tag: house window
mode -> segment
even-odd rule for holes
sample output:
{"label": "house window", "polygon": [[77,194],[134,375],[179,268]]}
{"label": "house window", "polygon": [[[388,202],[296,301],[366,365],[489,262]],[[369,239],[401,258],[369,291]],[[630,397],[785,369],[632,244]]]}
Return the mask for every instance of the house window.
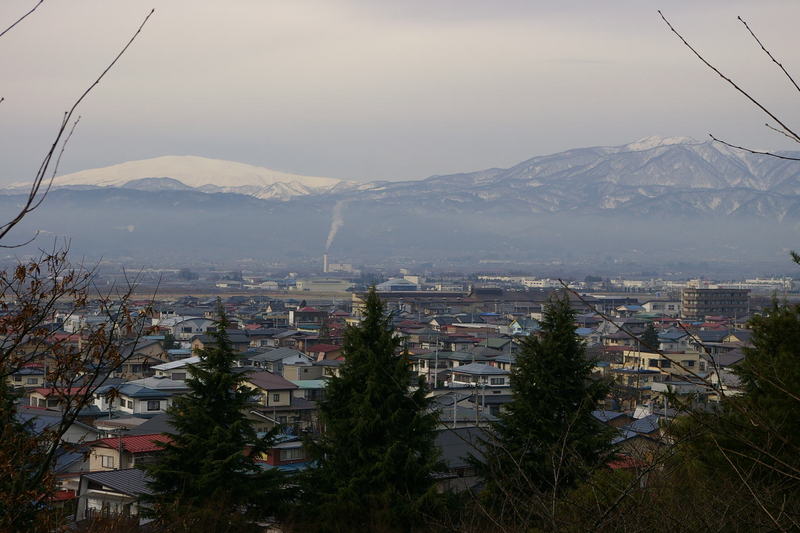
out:
{"label": "house window", "polygon": [[281,449],[280,452],[280,460],[284,461],[293,460],[304,459],[303,449],[298,447],[299,448]]}
{"label": "house window", "polygon": [[272,396],[272,401],[275,402],[280,402],[281,398],[279,393],[273,393]]}
{"label": "house window", "polygon": [[493,385],[503,385],[505,380],[503,379],[505,378],[490,378],[490,384]]}
{"label": "house window", "polygon": [[33,377],[29,377],[28,379],[27,377],[27,384],[29,385],[33,385],[37,384],[37,378]]}
{"label": "house window", "polygon": [[192,328],[190,327],[183,327],[182,330],[183,333],[192,333]]}
{"label": "house window", "polygon": [[15,375],[13,378],[15,382],[21,382],[22,380],[22,376],[20,375]]}
{"label": "house window", "polygon": [[175,372],[177,373],[172,373],[171,378],[173,380],[178,381],[185,380],[186,378],[186,373],[184,372]]}
{"label": "house window", "polygon": [[683,365],[690,368],[695,366],[695,361],[691,360],[685,360],[687,361],[683,361]]}
{"label": "house window", "polygon": [[667,360],[662,360],[661,363],[661,368],[670,368],[671,366],[671,361]]}
{"label": "house window", "polygon": [[99,458],[100,458],[101,466],[105,468],[114,468],[114,456],[100,455]]}
{"label": "house window", "polygon": [[656,359],[649,359],[648,362],[648,366],[653,367],[657,367],[659,366],[658,361],[660,360]]}
{"label": "house window", "polygon": [[150,411],[156,411],[160,410],[160,401],[158,400],[148,400],[147,403],[147,410]]}
{"label": "house window", "polygon": [[699,370],[701,371],[705,371],[706,369],[706,367],[705,362],[701,361],[699,364]]}

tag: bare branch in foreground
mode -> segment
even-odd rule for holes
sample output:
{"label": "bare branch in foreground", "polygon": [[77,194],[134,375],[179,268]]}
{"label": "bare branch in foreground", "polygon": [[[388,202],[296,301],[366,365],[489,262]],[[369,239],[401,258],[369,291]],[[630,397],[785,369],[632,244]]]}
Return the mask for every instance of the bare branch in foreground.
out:
{"label": "bare branch in foreground", "polygon": [[[755,150],[741,146],[732,144],[720,139],[716,137],[712,134],[708,134],[713,140],[731,148],[742,150],[753,154],[762,155],[773,157],[785,160],[796,161],[800,161],[800,158],[793,157],[780,155],[773,152]],[[772,127],[767,124],[768,127],[786,135],[785,133]]]}
{"label": "bare branch in foreground", "polygon": [[39,0],[37,4],[13,23],[8,27],[0,33],[0,37],[4,36],[7,33],[35,11],[45,0]]}
{"label": "bare branch in foreground", "polygon": [[770,52],[763,44],[745,20],[740,16],[736,17],[745,27],[761,48],[765,52],[772,62],[776,64],[786,76],[798,91],[800,91],[800,88],[794,79],[781,63],[775,59],[775,58]]}
{"label": "bare branch in foreground", "polygon": [[730,78],[724,74],[700,54],[672,25],[660,10],[657,11],[668,27],[699,60],[739,92],[765,113],[783,128],[791,137],[796,142],[800,142],[800,136],[795,132],[757,100]]}
{"label": "bare branch in foreground", "polygon": [[[41,205],[42,201],[52,185],[55,174],[50,177],[43,192],[41,191],[42,185],[45,180],[59,145],[66,132],[73,115],[77,108],[90,92],[94,89],[128,49],[141,32],[143,28],[155,11],[153,8],[147,15],[134,34],[98,77],[79,97],[65,114],[54,140],[40,165],[29,191],[28,196],[24,204],[13,218],[0,226],[0,241],[4,238],[26,215]],[[0,248],[7,248],[10,246],[1,244]]]}

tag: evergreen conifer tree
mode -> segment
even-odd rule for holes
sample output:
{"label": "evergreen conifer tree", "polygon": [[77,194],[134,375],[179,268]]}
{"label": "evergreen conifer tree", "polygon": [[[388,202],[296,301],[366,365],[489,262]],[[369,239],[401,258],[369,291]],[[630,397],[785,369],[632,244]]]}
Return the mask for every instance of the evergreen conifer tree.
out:
{"label": "evergreen conifer tree", "polygon": [[473,460],[486,481],[485,495],[493,511],[505,514],[499,518],[520,522],[538,511],[530,509],[542,495],[558,493],[573,486],[602,462],[609,445],[609,436],[591,414],[608,390],[607,383],[590,379],[593,363],[585,358],[585,343],[575,334],[575,314],[565,296],[552,300],[545,310],[540,335],[527,337],[523,342],[511,377],[512,399],[501,412],[498,421],[493,424],[493,437],[485,442],[484,460]]}
{"label": "evergreen conifer tree", "polygon": [[168,411],[175,431],[155,462],[146,466],[153,495],[147,498],[163,530],[171,531],[245,531],[253,527],[255,521],[274,513],[281,498],[281,477],[276,470],[263,470],[254,459],[267,449],[274,438],[272,432],[259,439],[245,413],[252,400],[252,390],[243,385],[246,374],[234,371],[235,355],[226,330],[229,323],[220,304],[216,329],[208,334],[216,341],[199,351],[200,363],[188,367],[189,375],[186,381],[190,391],[175,398]]}
{"label": "evergreen conifer tree", "polygon": [[642,350],[647,351],[654,351],[659,349],[659,343],[658,334],[652,322],[649,322],[646,327],[640,338]]}
{"label": "evergreen conifer tree", "polygon": [[399,340],[393,336],[384,307],[373,287],[367,296],[365,316],[361,325],[347,328],[344,341],[345,362],[338,377],[331,378],[326,389],[326,399],[319,404],[324,433],[315,446],[318,466],[308,477],[307,498],[300,512],[301,531],[409,531],[419,522],[420,511],[434,494],[432,472],[439,467],[438,450],[434,445],[436,419],[434,414],[427,411],[426,391],[421,378],[410,387],[409,359],[406,353],[398,354]]}
{"label": "evergreen conifer tree", "polygon": [[733,369],[740,382],[741,394],[727,394],[716,409],[698,411],[677,420],[673,432],[681,444],[677,458],[680,475],[693,480],[709,493],[717,491],[719,487],[732,487],[720,493],[719,506],[734,501],[740,511],[730,517],[728,529],[789,531],[797,529],[800,522],[800,353],[800,305],[784,305],[774,302],[772,306],[750,320],[752,346],[744,349],[746,358]]}
{"label": "evergreen conifer tree", "polygon": [[48,468],[43,471],[42,465],[46,462],[51,443],[46,436],[36,435],[31,422],[25,423],[18,420],[15,402],[19,396],[4,381],[0,381],[0,466],[0,520],[0,531],[28,531],[33,532],[54,530],[54,523],[48,520],[48,508],[43,498],[52,493],[56,485],[54,477]]}

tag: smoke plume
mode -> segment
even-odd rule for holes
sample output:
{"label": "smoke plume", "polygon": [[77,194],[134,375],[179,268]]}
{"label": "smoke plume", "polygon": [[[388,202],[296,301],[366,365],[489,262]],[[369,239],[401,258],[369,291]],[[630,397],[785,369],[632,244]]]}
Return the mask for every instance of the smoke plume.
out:
{"label": "smoke plume", "polygon": [[338,201],[333,208],[331,224],[326,243],[326,251],[329,250],[338,231],[343,224],[344,220],[343,221],[342,209],[346,202],[344,201]]}

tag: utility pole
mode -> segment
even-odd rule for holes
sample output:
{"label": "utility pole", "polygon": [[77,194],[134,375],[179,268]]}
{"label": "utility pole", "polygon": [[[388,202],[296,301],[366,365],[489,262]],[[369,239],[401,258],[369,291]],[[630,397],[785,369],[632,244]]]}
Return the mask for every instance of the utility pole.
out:
{"label": "utility pole", "polygon": [[475,408],[475,424],[476,428],[478,427],[479,423],[479,408],[478,387],[478,383],[474,383],[475,389],[475,400],[474,404]]}
{"label": "utility pole", "polygon": [[438,358],[439,344],[438,335],[437,333],[436,344],[435,352],[434,371],[434,391],[435,391],[438,385]]}
{"label": "utility pole", "polygon": [[122,469],[123,457],[123,453],[124,449],[123,446],[122,435],[123,431],[127,431],[128,428],[123,427],[119,427],[115,430],[118,442],[118,449],[119,459],[118,464],[116,468],[118,470]]}
{"label": "utility pole", "polygon": [[454,430],[457,426],[457,402],[458,400],[456,391],[453,391],[453,428]]}

